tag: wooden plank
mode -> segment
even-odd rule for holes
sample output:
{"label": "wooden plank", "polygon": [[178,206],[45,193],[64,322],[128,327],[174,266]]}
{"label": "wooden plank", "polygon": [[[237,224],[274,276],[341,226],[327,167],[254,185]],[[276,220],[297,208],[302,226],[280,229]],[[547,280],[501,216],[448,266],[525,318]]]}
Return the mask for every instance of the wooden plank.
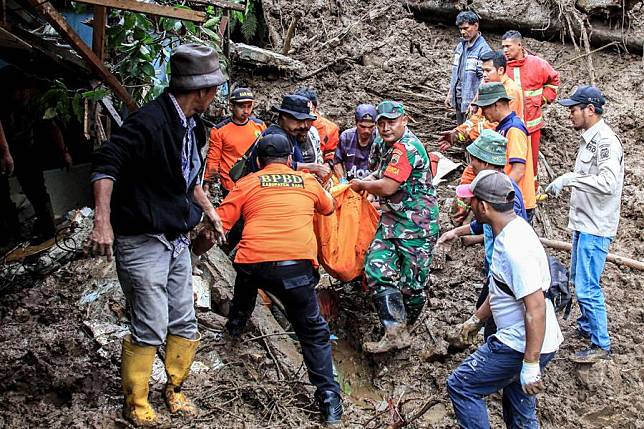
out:
{"label": "wooden plank", "polygon": [[39,0],[28,0],[36,11],[41,14],[58,33],[63,37],[88,65],[92,71],[96,73],[114,92],[126,105],[130,111],[136,111],[138,107],[127,91],[116,77],[110,72],[89,47],[82,40],[76,32],[71,28],[62,15],[48,2],[42,2]]}
{"label": "wooden plank", "polygon": [[104,44],[106,27],[107,13],[107,8],[103,6],[95,6],[94,9],[93,28],[92,49],[94,53],[95,53],[99,60],[104,61]]}
{"label": "wooden plank", "polygon": [[27,42],[12,33],[6,29],[0,26],[0,47],[12,48],[21,49],[32,49],[32,46]]}
{"label": "wooden plank", "polygon": [[225,9],[229,9],[234,10],[245,12],[246,8],[245,3],[236,3],[228,1],[220,0],[188,0],[189,3],[193,3],[210,5]]}
{"label": "wooden plank", "polygon": [[0,7],[0,26],[7,26],[7,22],[6,5],[6,0],[1,0]]}
{"label": "wooden plank", "polygon": [[135,0],[76,0],[77,2],[131,11],[183,20],[198,22],[203,22],[206,18],[206,13],[189,9],[161,5],[150,3],[146,3]]}

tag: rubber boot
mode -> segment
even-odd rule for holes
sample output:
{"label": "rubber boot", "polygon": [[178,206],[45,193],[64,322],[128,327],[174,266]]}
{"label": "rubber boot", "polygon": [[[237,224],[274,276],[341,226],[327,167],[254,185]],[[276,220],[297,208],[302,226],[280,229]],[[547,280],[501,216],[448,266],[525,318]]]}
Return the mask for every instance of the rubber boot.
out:
{"label": "rubber boot", "polygon": [[164,390],[165,401],[171,414],[196,415],[197,411],[196,407],[189,401],[181,390],[181,386],[188,376],[192,364],[195,356],[197,347],[200,341],[201,335],[198,333],[198,338],[194,340],[190,340],[182,337],[171,335],[167,336],[165,359],[165,365],[168,381]]}
{"label": "rubber boot", "polygon": [[367,342],[363,343],[363,349],[366,353],[375,354],[410,347],[411,343],[411,339],[407,327],[406,314],[402,295],[399,290],[391,288],[376,295],[376,304],[378,308],[379,317],[384,329],[384,334],[380,341],[376,342]]}
{"label": "rubber boot", "polygon": [[125,400],[123,410],[123,416],[136,426],[153,426],[157,424],[158,420],[156,415],[148,401],[149,385],[148,385],[156,352],[156,347],[152,346],[143,346],[132,343],[129,336],[123,339],[122,348],[122,364],[121,369],[122,383]]}

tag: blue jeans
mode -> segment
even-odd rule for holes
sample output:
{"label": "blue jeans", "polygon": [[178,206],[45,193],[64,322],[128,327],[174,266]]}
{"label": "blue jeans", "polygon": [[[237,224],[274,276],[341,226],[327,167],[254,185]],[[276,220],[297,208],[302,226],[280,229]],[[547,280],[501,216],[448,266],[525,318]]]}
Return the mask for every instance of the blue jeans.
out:
{"label": "blue jeans", "polygon": [[[484,397],[503,389],[502,400],[504,422],[508,428],[522,428],[531,429],[539,427],[536,415],[536,398],[523,392],[520,381],[520,375],[524,354],[516,351],[500,342],[495,336],[491,336],[481,347],[466,359],[449,377],[447,383],[448,392],[460,427],[468,429],[486,429],[490,428],[486,404]],[[542,371],[555,354],[555,352],[540,355],[540,364]]]}
{"label": "blue jeans", "polygon": [[610,343],[604,294],[600,285],[600,278],[604,269],[605,263],[612,237],[603,237],[577,231],[573,231],[570,273],[570,281],[574,284],[578,303],[580,308],[581,314],[577,321],[577,326],[581,333],[590,337],[592,343],[606,350],[610,350]]}

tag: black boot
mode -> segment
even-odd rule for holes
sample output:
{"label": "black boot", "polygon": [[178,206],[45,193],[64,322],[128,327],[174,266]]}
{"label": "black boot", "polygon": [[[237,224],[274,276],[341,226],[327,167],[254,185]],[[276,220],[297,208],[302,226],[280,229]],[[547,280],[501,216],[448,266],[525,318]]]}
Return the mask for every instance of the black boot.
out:
{"label": "black boot", "polygon": [[342,400],[340,395],[332,391],[324,391],[316,394],[317,400],[319,405],[323,420],[326,426],[336,426],[341,424],[341,422],[343,411]]}
{"label": "black boot", "polygon": [[36,216],[36,220],[34,224],[34,236],[31,244],[39,244],[53,238],[56,232],[53,208],[49,196],[47,195],[45,200],[43,201],[32,203]]}
{"label": "black boot", "polygon": [[398,289],[390,288],[376,295],[375,299],[380,319],[385,331],[381,340],[377,342],[367,342],[363,343],[363,350],[367,353],[383,353],[388,351],[410,347],[411,341],[407,327],[407,318],[402,295]]}

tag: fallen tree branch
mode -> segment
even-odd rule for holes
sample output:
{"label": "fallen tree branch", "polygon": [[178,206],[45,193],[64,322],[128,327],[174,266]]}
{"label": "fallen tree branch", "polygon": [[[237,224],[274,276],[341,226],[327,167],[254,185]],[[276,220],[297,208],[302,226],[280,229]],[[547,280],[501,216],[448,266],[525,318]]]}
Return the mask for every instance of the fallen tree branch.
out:
{"label": "fallen tree branch", "polygon": [[282,52],[283,55],[288,55],[291,48],[291,43],[295,33],[296,27],[298,23],[301,16],[300,14],[296,14],[292,19],[287,31],[284,41]]}
{"label": "fallen tree branch", "polygon": [[[621,44],[621,42],[615,41],[613,41],[601,47],[597,48],[593,50],[574,57],[568,60],[567,60],[560,64],[554,66],[555,69],[557,69],[575,61],[582,58],[586,57],[586,56],[597,52],[612,46]],[[538,154],[541,155],[541,153]]]}
{"label": "fallen tree branch", "polygon": [[[618,265],[624,266],[642,271],[644,271],[644,262],[612,253],[608,253],[606,260],[614,263]],[[566,242],[558,240],[553,240],[544,238],[540,238],[540,240],[544,246],[558,250],[569,251],[572,249],[571,243]]]}
{"label": "fallen tree branch", "polygon": [[[610,253],[607,256],[606,260],[620,266],[624,266],[642,271],[644,271],[644,262],[634,259]],[[571,243],[567,242],[540,237],[539,239],[544,246],[552,249],[566,251],[571,251],[572,247]],[[460,238],[463,246],[469,246],[477,244],[481,244],[483,240],[481,236],[465,236]]]}
{"label": "fallen tree branch", "polygon": [[265,334],[258,336],[256,336],[245,340],[241,343],[246,343],[252,341],[269,337],[274,336],[279,336],[286,335],[286,336],[295,334],[295,332],[276,332],[274,333]]}
{"label": "fallen tree branch", "polygon": [[387,426],[387,429],[398,429],[407,426],[419,418],[426,413],[429,409],[438,404],[442,401],[435,399],[430,399],[425,403],[421,409],[408,419],[403,419],[400,421],[394,423]]}
{"label": "fallen tree branch", "polygon": [[[577,46],[575,38],[581,36],[580,28],[573,26],[566,14],[552,20],[534,21],[534,16],[523,16],[519,18],[514,18],[501,14],[495,9],[491,7],[476,10],[481,19],[481,29],[497,32],[510,28],[518,30],[526,35],[542,40],[550,40],[558,33],[564,30],[569,39]],[[626,34],[620,29],[597,23],[593,25],[591,34],[587,34],[591,46],[602,46],[611,42],[617,42],[632,53],[639,54],[644,53],[644,37],[636,34]],[[457,2],[438,5],[429,1],[415,2],[407,1],[403,3],[413,12],[416,18],[424,21],[442,23],[453,26],[455,17],[461,11],[456,6]],[[543,32],[539,27],[548,28]],[[539,6],[543,9],[547,6]]]}

